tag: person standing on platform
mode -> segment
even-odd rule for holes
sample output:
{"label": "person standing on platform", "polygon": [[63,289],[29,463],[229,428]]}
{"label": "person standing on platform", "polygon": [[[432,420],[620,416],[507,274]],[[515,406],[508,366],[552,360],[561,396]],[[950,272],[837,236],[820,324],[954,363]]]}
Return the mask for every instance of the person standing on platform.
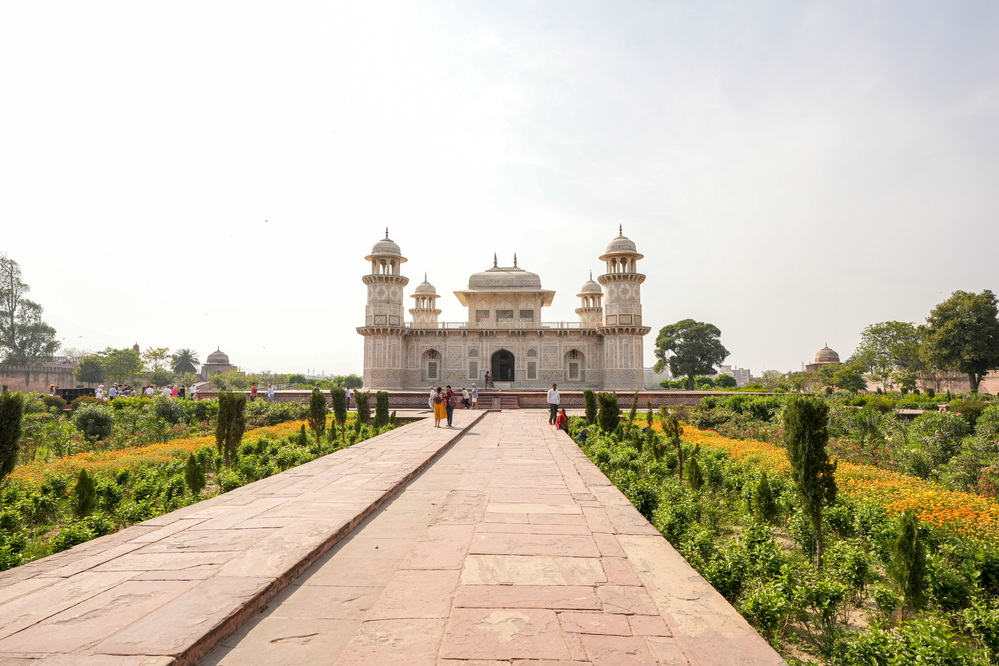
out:
{"label": "person standing on platform", "polygon": [[269,384],[267,390],[267,401],[270,403],[274,403],[275,399],[275,390],[273,384]]}
{"label": "person standing on platform", "polygon": [[437,387],[434,392],[431,401],[433,408],[435,423],[435,427],[440,428],[440,423],[447,415],[444,401],[443,390],[441,387]]}
{"label": "person standing on platform", "polygon": [[347,409],[351,409],[351,398],[352,394],[349,386],[345,386],[345,393],[346,399]]}
{"label": "person standing on platform", "polygon": [[550,413],[549,422],[551,424],[555,424],[557,419],[560,400],[560,395],[557,389],[557,384],[553,384],[551,389],[547,392],[547,402],[549,406]]}
{"label": "person standing on platform", "polygon": [[444,395],[447,423],[447,427],[452,427],[454,407],[454,399],[455,395],[450,385],[447,385]]}
{"label": "person standing on platform", "polygon": [[477,409],[478,394],[478,390],[476,384],[472,383],[471,396],[470,398],[471,402],[471,409]]}
{"label": "person standing on platform", "polygon": [[463,387],[462,390],[462,398],[461,402],[465,410],[470,408],[470,395],[468,390]]}

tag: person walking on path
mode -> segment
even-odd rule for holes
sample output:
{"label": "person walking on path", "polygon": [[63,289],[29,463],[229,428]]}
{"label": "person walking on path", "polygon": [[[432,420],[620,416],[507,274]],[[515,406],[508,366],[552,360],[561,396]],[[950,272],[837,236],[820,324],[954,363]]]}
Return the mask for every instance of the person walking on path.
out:
{"label": "person walking on path", "polygon": [[476,410],[478,399],[478,390],[477,386],[473,382],[471,392],[471,408]]}
{"label": "person walking on path", "polygon": [[462,390],[462,398],[461,402],[465,410],[470,408],[470,395],[468,390],[463,387]]}
{"label": "person walking on path", "polygon": [[557,419],[560,400],[560,395],[557,389],[557,384],[552,384],[552,388],[547,393],[547,402],[549,406],[550,413],[549,420],[549,424],[555,424]]}
{"label": "person walking on path", "polygon": [[447,420],[447,427],[452,427],[453,414],[454,410],[454,399],[455,395],[450,385],[447,385],[444,395],[446,416]]}
{"label": "person walking on path", "polygon": [[434,408],[434,400],[436,393],[438,389],[435,389],[432,385],[430,389],[428,401],[428,406],[433,412]]}
{"label": "person walking on path", "polygon": [[435,423],[435,427],[439,428],[441,420],[443,420],[447,415],[444,399],[443,390],[441,387],[437,387],[434,392],[431,401],[434,413]]}
{"label": "person walking on path", "polygon": [[351,397],[352,395],[351,390],[349,386],[346,386],[344,390],[345,390],[346,401],[347,409],[350,409],[351,405]]}
{"label": "person walking on path", "polygon": [[252,402],[256,400],[258,393],[257,385],[255,381],[251,386],[249,396],[249,400]]}
{"label": "person walking on path", "polygon": [[275,399],[275,390],[273,384],[269,384],[267,390],[267,401],[270,403],[274,403]]}

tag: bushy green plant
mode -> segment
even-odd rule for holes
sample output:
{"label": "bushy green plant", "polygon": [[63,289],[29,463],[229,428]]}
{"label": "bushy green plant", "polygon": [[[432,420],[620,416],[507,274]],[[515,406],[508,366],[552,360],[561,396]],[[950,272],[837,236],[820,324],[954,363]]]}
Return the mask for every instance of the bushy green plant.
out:
{"label": "bushy green plant", "polygon": [[327,417],[327,405],[324,393],[318,389],[313,389],[310,397],[308,422],[317,442],[321,442],[325,432]]}
{"label": "bushy green plant", "polygon": [[760,476],[756,484],[752,499],[752,505],[754,513],[758,519],[766,523],[774,523],[779,514],[779,507],[776,501],[770,481],[770,477],[764,472]]}
{"label": "bushy green plant", "polygon": [[89,441],[100,441],[111,435],[114,424],[114,413],[111,408],[98,404],[87,404],[76,408],[73,417],[73,422]]}
{"label": "bushy green plant", "polygon": [[367,424],[371,417],[370,396],[370,392],[364,391],[354,391],[355,408],[356,410],[358,421],[362,424]]}
{"label": "bushy green plant", "polygon": [[739,609],[769,642],[775,641],[777,636],[787,621],[791,604],[777,582],[771,581],[752,590],[745,595],[739,605]]}
{"label": "bushy green plant", "polygon": [[956,413],[944,412],[926,412],[914,419],[909,428],[909,435],[910,439],[921,446],[929,455],[931,465],[936,466],[946,463],[957,451],[963,438],[971,433],[971,429],[966,420]]}
{"label": "bushy green plant", "polygon": [[187,422],[188,414],[183,402],[161,394],[155,397],[153,401],[154,406],[153,410],[156,416],[161,419],[172,425],[182,424]]}
{"label": "bushy green plant", "polygon": [[891,546],[891,559],[888,566],[888,572],[902,594],[906,607],[913,610],[921,609],[925,601],[926,585],[926,556],[917,518],[911,509],[903,513],[899,519],[896,537]]}
{"label": "bushy green plant", "polygon": [[234,461],[236,451],[245,431],[245,417],[246,395],[223,391],[219,395],[219,409],[216,432],[216,444],[223,458],[225,467],[230,467]]}

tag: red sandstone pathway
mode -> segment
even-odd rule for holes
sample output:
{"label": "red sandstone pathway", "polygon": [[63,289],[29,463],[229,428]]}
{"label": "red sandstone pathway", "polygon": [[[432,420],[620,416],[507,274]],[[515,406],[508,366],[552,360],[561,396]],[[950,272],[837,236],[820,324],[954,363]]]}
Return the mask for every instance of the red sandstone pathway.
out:
{"label": "red sandstone pathway", "polygon": [[711,587],[707,585],[567,438],[546,424],[546,412],[514,411],[487,415],[424,473],[281,593],[259,615],[201,661],[205,665],[389,664],[467,666],[562,666],[652,664],[780,664],[785,663]]}

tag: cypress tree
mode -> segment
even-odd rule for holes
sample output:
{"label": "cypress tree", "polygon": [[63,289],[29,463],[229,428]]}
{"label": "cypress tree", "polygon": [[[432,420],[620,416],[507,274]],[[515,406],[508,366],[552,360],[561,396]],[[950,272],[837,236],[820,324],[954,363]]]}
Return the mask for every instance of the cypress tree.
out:
{"label": "cypress tree", "polygon": [[357,390],[354,394],[357,416],[361,424],[367,424],[371,418],[370,397],[370,392],[364,392]]}
{"label": "cypress tree", "polygon": [[383,391],[377,391],[375,397],[375,410],[374,425],[375,429],[383,427],[389,423],[389,396],[387,392]]}
{"label": "cypress tree", "polygon": [[592,425],[596,422],[598,411],[597,397],[594,391],[589,389],[584,390],[585,412],[585,417],[588,425]]}
{"label": "cypress tree", "polygon": [[633,396],[632,403],[628,419],[629,425],[633,425],[635,420],[637,416],[638,405],[637,403],[639,395],[639,391],[635,391]]}
{"label": "cypress tree", "polygon": [[696,455],[692,455],[687,465],[687,480],[690,486],[694,490],[700,490],[704,483],[704,479],[702,471]]}
{"label": "cypress tree", "polygon": [[338,387],[331,390],[332,406],[335,424],[341,428],[341,433],[344,443],[346,435],[345,431],[348,411],[346,395],[343,389]]}
{"label": "cypress tree", "polygon": [[834,475],[836,467],[835,463],[830,462],[825,448],[828,441],[828,406],[822,401],[811,397],[796,396],[789,399],[783,411],[784,431],[784,442],[791,465],[796,489],[801,499],[804,512],[810,519],[815,537],[815,560],[817,569],[821,569],[824,544],[822,529],[822,508],[835,500],[837,489]]}
{"label": "cypress tree", "polygon": [[327,410],[327,405],[325,395],[316,387],[312,392],[309,405],[308,420],[309,426],[315,436],[317,443],[321,443],[326,428]]}
{"label": "cypress tree", "polygon": [[613,433],[620,424],[621,415],[616,392],[598,394],[599,408],[597,419],[600,429],[607,434]]}
{"label": "cypress tree", "polygon": [[665,439],[676,449],[677,455],[677,477],[682,479],[684,468],[682,437],[683,428],[678,417],[663,404],[659,411],[661,425]]}
{"label": "cypress tree", "polygon": [[6,386],[0,396],[0,483],[12,472],[17,462],[19,450],[19,441],[21,436],[24,401],[22,393],[12,393],[7,391]]}
{"label": "cypress tree", "polygon": [[918,521],[913,510],[909,509],[900,516],[897,535],[891,546],[891,558],[888,568],[889,575],[898,586],[903,594],[906,609],[919,610],[925,602],[926,568],[925,551],[919,531]]}
{"label": "cypress tree", "polygon": [[754,512],[759,519],[767,523],[773,523],[777,516],[779,511],[768,476],[764,471],[761,475],[756,485],[755,491],[753,495],[753,508]]}
{"label": "cypress tree", "polygon": [[219,395],[219,409],[217,418],[216,441],[217,447],[226,467],[230,467],[235,460],[238,447],[245,431],[245,417],[246,395],[242,393],[237,394],[229,391],[221,391]]}
{"label": "cypress tree", "polygon": [[203,490],[206,485],[206,476],[201,466],[198,462],[193,452],[187,460],[185,467],[185,482],[193,495],[197,495]]}
{"label": "cypress tree", "polygon": [[89,514],[95,509],[97,502],[96,484],[85,468],[81,468],[78,475],[76,484],[72,492],[72,501],[74,513],[77,517],[83,517]]}

